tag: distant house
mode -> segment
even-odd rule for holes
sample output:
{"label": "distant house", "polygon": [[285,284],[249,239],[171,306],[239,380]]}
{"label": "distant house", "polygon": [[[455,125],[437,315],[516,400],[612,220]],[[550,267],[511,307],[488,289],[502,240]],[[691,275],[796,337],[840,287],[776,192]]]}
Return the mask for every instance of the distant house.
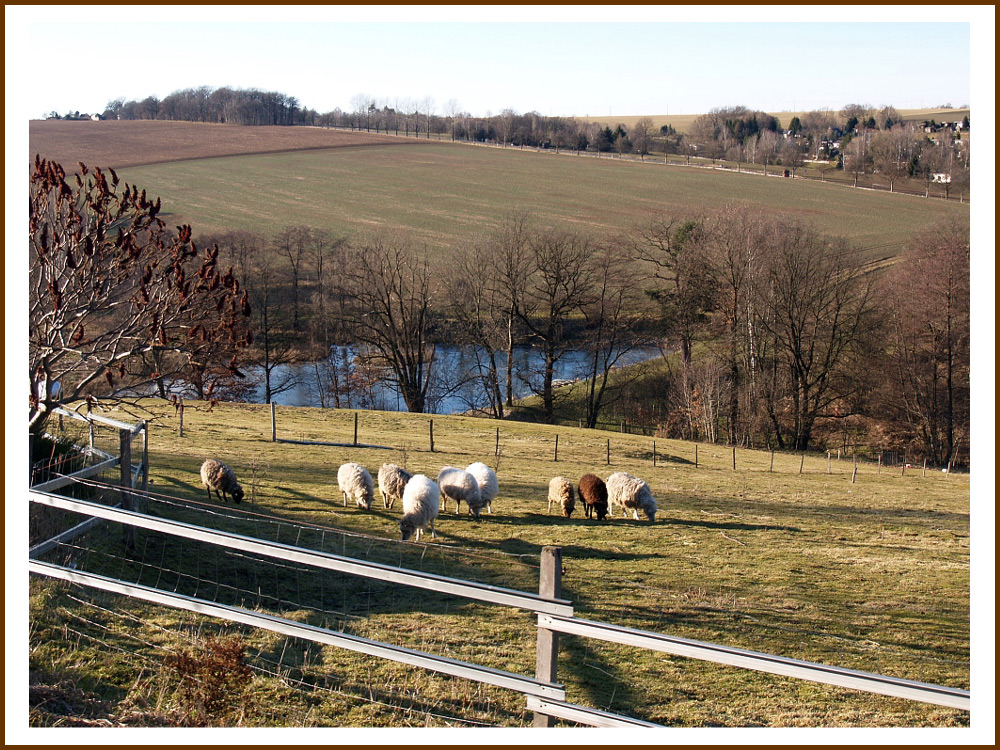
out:
{"label": "distant house", "polygon": [[94,114],[90,116],[90,120],[95,121],[100,121],[106,119],[100,114]]}
{"label": "distant house", "polygon": [[946,173],[933,173],[932,176],[932,183],[951,183],[951,175]]}

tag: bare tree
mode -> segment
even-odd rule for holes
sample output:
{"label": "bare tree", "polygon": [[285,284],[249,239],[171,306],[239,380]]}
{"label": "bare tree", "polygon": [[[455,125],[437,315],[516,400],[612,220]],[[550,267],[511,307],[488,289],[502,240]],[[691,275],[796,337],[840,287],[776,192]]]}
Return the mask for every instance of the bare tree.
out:
{"label": "bare tree", "polygon": [[871,139],[870,150],[874,168],[888,180],[890,193],[897,181],[907,176],[911,160],[915,154],[917,146],[917,139],[913,126],[900,124],[889,129],[878,132]]}
{"label": "bare tree", "polygon": [[707,218],[703,246],[717,283],[715,306],[725,324],[728,349],[729,404],[726,415],[729,442],[735,446],[744,436],[740,405],[741,393],[746,404],[755,401],[754,387],[758,367],[754,354],[757,350],[759,333],[756,310],[762,267],[772,229],[769,221],[762,213],[745,205],[729,205]]}
{"label": "bare tree", "polygon": [[586,427],[595,428],[601,413],[608,404],[610,378],[613,370],[623,358],[648,340],[640,333],[648,319],[635,281],[636,275],[633,265],[618,243],[607,241],[597,248],[591,257],[593,285],[591,299],[583,301],[582,309],[585,325],[582,336],[583,348],[587,355],[588,368],[585,389]]}
{"label": "bare tree", "polygon": [[[219,271],[217,247],[200,253],[193,243],[191,227],[183,226],[172,236],[159,216],[160,204],[135,187],[120,183],[114,171],[90,170],[81,163],[75,189],[69,186],[64,169],[58,164],[36,157],[29,181],[29,430],[40,431],[54,407],[89,396],[119,398],[160,378],[183,377],[192,362],[228,356],[220,365],[236,373],[238,349],[247,343],[245,321],[250,312],[248,299],[232,271]],[[155,354],[162,370],[153,372],[143,365],[142,356]]]}
{"label": "bare tree", "polygon": [[428,393],[437,349],[430,339],[431,275],[427,258],[414,250],[404,238],[381,234],[351,245],[348,250],[344,270],[338,282],[340,294],[345,301],[343,313],[355,341],[369,347],[392,374],[399,392],[410,412],[423,413],[428,405]]}
{"label": "bare tree", "polygon": [[852,358],[876,321],[874,303],[874,277],[860,273],[849,265],[852,254],[842,241],[829,239],[801,225],[781,220],[770,231],[766,260],[766,284],[758,311],[759,328],[774,338],[775,355],[788,375],[792,425],[790,429],[794,450],[808,449],[815,421],[839,398],[843,398],[851,387],[848,373],[864,364]]}
{"label": "bare tree", "polygon": [[844,169],[853,174],[853,186],[857,188],[859,176],[865,172],[871,160],[869,149],[870,136],[867,130],[863,130],[853,137],[843,149]]}
{"label": "bare tree", "polygon": [[311,228],[304,226],[288,227],[274,239],[274,243],[279,254],[288,259],[289,265],[292,296],[292,328],[296,331],[301,330],[300,313],[300,284],[305,271],[305,267],[311,238]]}
{"label": "bare tree", "polygon": [[519,312],[526,306],[527,288],[531,267],[530,239],[533,233],[528,215],[521,213],[515,213],[507,216],[488,237],[488,251],[492,259],[491,272],[504,306],[502,320],[505,329],[506,359],[505,364],[504,403],[509,407],[513,405],[514,363],[515,347],[523,341]]}
{"label": "bare tree", "polygon": [[293,362],[295,350],[291,318],[286,290],[282,285],[284,275],[278,267],[278,254],[261,234],[241,231],[224,235],[218,240],[222,248],[236,260],[241,271],[252,308],[253,347],[247,354],[248,361],[260,368],[260,383],[264,386],[263,400],[269,404],[276,396],[291,390],[298,385],[298,380],[288,366]]}
{"label": "bare tree", "polygon": [[889,273],[884,290],[885,298],[892,301],[890,306],[892,343],[890,360],[893,385],[890,391],[896,411],[913,432],[914,442],[925,455],[942,464],[954,459],[962,436],[969,435],[970,415],[970,329],[971,325],[970,264],[970,236],[968,225],[949,223],[925,231],[912,240],[901,261]]}
{"label": "bare tree", "polygon": [[633,151],[639,154],[642,159],[647,153],[648,155],[654,130],[653,122],[649,117],[644,117],[637,120],[631,131],[631,139]]}
{"label": "bare tree", "polygon": [[759,134],[757,146],[757,155],[764,167],[764,173],[765,177],[767,173],[767,165],[775,162],[781,142],[780,138],[775,132],[768,130],[764,130]]}
{"label": "bare tree", "polygon": [[530,260],[530,275],[523,302],[516,313],[530,334],[540,345],[544,361],[541,393],[545,418],[550,422],[554,417],[554,396],[553,383],[556,364],[572,346],[566,330],[571,314],[589,304],[593,297],[594,273],[591,257],[597,249],[593,240],[587,236],[552,230],[544,230],[532,234],[529,240]]}

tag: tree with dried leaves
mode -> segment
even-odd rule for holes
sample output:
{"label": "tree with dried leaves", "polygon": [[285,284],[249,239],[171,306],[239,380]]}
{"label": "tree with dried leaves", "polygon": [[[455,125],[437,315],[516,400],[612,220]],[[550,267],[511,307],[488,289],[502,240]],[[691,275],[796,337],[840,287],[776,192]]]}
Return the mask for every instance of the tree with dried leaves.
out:
{"label": "tree with dried leaves", "polygon": [[[220,367],[235,376],[238,350],[250,342],[246,324],[250,311],[249,300],[231,269],[223,273],[218,266],[218,248],[210,247],[200,252],[193,242],[191,226],[182,226],[173,235],[159,217],[160,202],[148,199],[145,191],[121,182],[113,170],[89,169],[82,163],[72,188],[61,165],[36,157],[29,181],[29,430],[40,432],[55,406],[85,398],[126,398],[151,388],[158,379],[184,378],[195,367]],[[151,372],[148,362],[154,361],[163,369]]]}

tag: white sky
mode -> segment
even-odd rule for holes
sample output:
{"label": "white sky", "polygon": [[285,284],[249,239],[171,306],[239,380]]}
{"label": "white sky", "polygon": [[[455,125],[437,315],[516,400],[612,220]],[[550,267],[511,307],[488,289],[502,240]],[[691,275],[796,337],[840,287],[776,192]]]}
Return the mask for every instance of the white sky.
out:
{"label": "white sky", "polygon": [[[795,23],[759,23],[760,19],[783,19],[793,14],[788,6],[711,7],[625,6],[542,6],[529,9],[506,6],[290,6],[127,7],[119,6],[7,6],[7,72],[30,70],[30,79],[18,81],[16,111],[35,119],[53,111],[101,112],[113,98],[140,99],[198,86],[268,89],[285,93],[319,112],[351,108],[351,99],[361,92],[390,103],[431,98],[440,114],[453,99],[459,109],[479,116],[507,108],[550,115],[691,114],[730,104],[771,111],[839,109],[849,102],[910,108],[972,104],[972,21],[994,11],[990,8],[958,7],[925,23],[897,23],[895,19],[928,17],[925,7],[912,13],[898,7],[865,6],[863,23],[828,22],[863,14],[845,6],[795,7]],[[101,73],[81,74],[81,66],[96,53],[108,63]]]}

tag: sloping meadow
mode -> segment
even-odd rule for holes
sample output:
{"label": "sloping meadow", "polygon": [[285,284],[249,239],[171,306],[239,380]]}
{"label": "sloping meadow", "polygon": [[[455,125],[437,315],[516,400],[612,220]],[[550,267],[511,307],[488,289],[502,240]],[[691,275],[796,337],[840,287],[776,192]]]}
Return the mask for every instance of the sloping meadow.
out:
{"label": "sloping meadow", "polygon": [[[386,412],[359,412],[356,447],[352,411],[278,407],[273,443],[269,407],[230,403],[187,408],[181,438],[178,417],[167,404],[150,402],[161,413],[151,431],[151,511],[195,523],[385,564],[537,592],[539,556],[544,544],[562,547],[564,594],[580,617],[827,664],[962,688],[969,687],[969,477],[869,465],[808,456],[738,450],[719,446],[657,440],[654,468],[652,438],[572,428]],[[533,675],[536,628],[533,615],[373,580],[278,566],[272,562],[227,555],[139,532],[139,562],[93,551],[82,565],[134,571],[146,580],[357,635],[522,674]],[[965,726],[967,713],[562,636],[558,676],[572,701],[673,726]],[[264,633],[181,616],[184,631],[241,633],[257,665],[278,661],[277,673],[297,676],[278,685],[263,670],[255,680],[252,707],[231,723],[281,725],[527,725],[531,720],[520,696],[328,647],[310,646]],[[442,467],[482,461],[496,467],[501,488],[492,513],[477,521],[449,504],[436,521],[437,539],[399,541],[400,506],[386,510],[377,494],[371,510],[344,505],[335,481],[338,465],[358,461],[374,476],[385,461],[434,478]],[[647,480],[660,507],[654,523],[615,516],[602,522],[547,511],[547,483],[554,476],[608,475],[618,470]],[[239,509],[208,498],[197,471],[209,455],[232,466],[248,495]],[[116,607],[136,614],[137,651],[142,652],[170,615],[119,599]],[[127,694],[142,682],[108,667],[125,658],[116,652],[89,656]],[[71,640],[54,636],[41,649],[65,669]],[[57,632],[40,606],[36,636]],[[62,599],[63,619],[90,606]],[[160,706],[171,706],[172,693],[161,690]]]}

